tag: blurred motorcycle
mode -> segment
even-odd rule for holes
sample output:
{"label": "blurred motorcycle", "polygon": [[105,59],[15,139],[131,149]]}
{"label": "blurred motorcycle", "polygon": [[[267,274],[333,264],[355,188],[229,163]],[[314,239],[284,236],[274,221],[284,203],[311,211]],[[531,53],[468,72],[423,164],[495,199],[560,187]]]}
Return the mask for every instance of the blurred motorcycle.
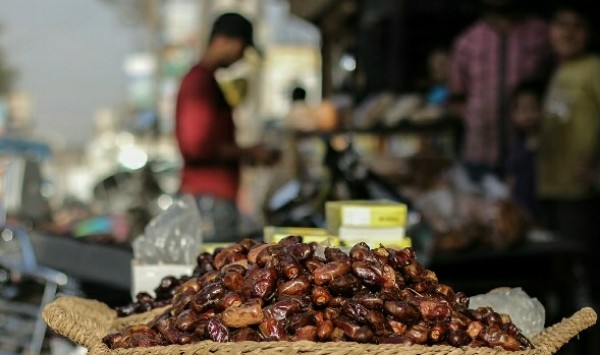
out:
{"label": "blurred motorcycle", "polygon": [[360,155],[355,148],[351,137],[342,135],[341,139],[334,140],[324,136],[326,147],[323,163],[326,173],[323,179],[306,178],[302,179],[292,179],[274,192],[267,200],[264,209],[265,218],[268,224],[278,226],[309,227],[325,227],[325,202],[336,200],[364,200],[385,199],[405,203],[410,207],[410,201],[403,196],[389,183],[367,166],[361,159]]}

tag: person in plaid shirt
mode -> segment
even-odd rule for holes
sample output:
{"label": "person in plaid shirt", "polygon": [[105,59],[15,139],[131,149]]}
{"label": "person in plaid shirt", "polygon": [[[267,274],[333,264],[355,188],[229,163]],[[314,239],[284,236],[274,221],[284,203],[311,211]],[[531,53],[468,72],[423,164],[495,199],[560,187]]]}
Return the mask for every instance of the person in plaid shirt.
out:
{"label": "person in plaid shirt", "polygon": [[548,38],[548,24],[542,18],[526,14],[519,9],[520,4],[515,0],[482,0],[483,15],[453,40],[451,54],[450,86],[453,108],[464,120],[465,131],[463,144],[462,161],[471,178],[477,183],[486,174],[491,173],[502,179],[512,130],[508,112],[508,97],[517,84],[524,80],[546,78],[552,66],[552,58]]}

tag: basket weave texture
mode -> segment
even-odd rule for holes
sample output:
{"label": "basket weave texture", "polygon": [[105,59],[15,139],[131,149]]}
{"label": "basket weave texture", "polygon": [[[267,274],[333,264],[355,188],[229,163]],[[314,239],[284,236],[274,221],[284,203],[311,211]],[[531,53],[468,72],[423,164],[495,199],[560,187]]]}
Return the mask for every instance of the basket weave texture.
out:
{"label": "basket weave texture", "polygon": [[512,352],[497,348],[457,348],[449,346],[424,346],[416,345],[410,346],[387,344],[381,345],[344,342],[317,343],[308,341],[290,342],[242,342],[220,343],[205,341],[187,345],[177,345],[111,350],[102,342],[102,338],[110,332],[119,331],[129,325],[146,323],[162,312],[164,308],[123,318],[118,318],[115,311],[102,302],[71,296],[60,296],[43,309],[43,318],[51,329],[88,349],[88,355],[97,355],[101,354],[112,355],[120,354],[127,355],[151,355],[155,354],[168,355],[225,354],[278,354],[345,355],[349,354],[364,355],[390,355],[394,354],[421,355],[546,355],[553,354],[579,333],[595,324],[598,316],[592,308],[583,308],[571,316],[548,328],[531,339],[536,349]]}

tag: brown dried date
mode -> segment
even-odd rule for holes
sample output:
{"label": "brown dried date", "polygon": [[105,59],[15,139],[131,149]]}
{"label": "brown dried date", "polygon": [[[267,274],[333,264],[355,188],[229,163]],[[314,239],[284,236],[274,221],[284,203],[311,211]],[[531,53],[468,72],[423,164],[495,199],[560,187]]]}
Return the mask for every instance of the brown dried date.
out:
{"label": "brown dried date", "polygon": [[286,252],[290,254],[292,256],[297,260],[299,261],[303,261],[308,259],[312,257],[314,252],[310,245],[302,243],[296,243],[298,244],[293,244],[286,247]]}
{"label": "brown dried date", "polygon": [[224,287],[229,290],[238,292],[242,290],[244,286],[245,279],[243,275],[236,271],[231,271],[224,274],[221,281],[223,286]]}
{"label": "brown dried date", "polygon": [[328,307],[336,308],[340,308],[341,307],[346,303],[347,299],[347,298],[340,296],[336,296],[338,297],[333,297],[328,304]]}
{"label": "brown dried date", "polygon": [[325,262],[319,258],[315,256],[313,256],[305,261],[304,264],[305,268],[313,275],[315,271],[321,267],[325,265]]}
{"label": "brown dried date", "polygon": [[205,340],[210,339],[209,335],[208,334],[207,326],[209,322],[212,317],[211,318],[204,320],[199,321],[199,322],[194,330],[193,334],[198,338],[201,340]]}
{"label": "brown dried date", "polygon": [[206,285],[212,283],[221,275],[219,271],[218,270],[214,270],[207,273],[201,276],[198,280],[198,282],[202,285]]}
{"label": "brown dried date", "polygon": [[435,291],[435,284],[432,283],[427,281],[421,281],[413,284],[412,287],[413,290],[421,294],[427,294],[431,293]]}
{"label": "brown dried date", "polygon": [[355,294],[352,298],[367,308],[371,310],[381,310],[385,302],[379,297],[367,290],[361,290]]}
{"label": "brown dried date", "polygon": [[158,330],[162,338],[166,340],[169,344],[179,344],[181,345],[190,343],[194,337],[191,335],[180,331],[174,327],[168,325],[163,327],[159,327]]}
{"label": "brown dried date", "polygon": [[455,294],[455,298],[454,305],[453,303],[454,308],[462,310],[464,309],[468,309],[469,305],[469,301],[470,301],[468,296],[462,292],[458,292]]}
{"label": "brown dried date", "polygon": [[217,283],[213,283],[206,286],[191,300],[190,306],[196,313],[201,313],[216,302],[228,292],[222,285]]}
{"label": "brown dried date", "polygon": [[374,330],[375,335],[379,336],[383,336],[389,333],[386,320],[384,316],[380,312],[373,310],[369,310],[365,316],[365,320],[370,326]]}
{"label": "brown dried date", "polygon": [[472,321],[472,322],[468,324],[468,326],[466,330],[467,335],[473,340],[477,339],[477,338],[483,329],[484,327],[482,323],[478,321]]}
{"label": "brown dried date", "polygon": [[246,254],[255,246],[260,243],[250,238],[247,238],[237,243],[243,247],[243,253]]}
{"label": "brown dried date", "polygon": [[193,292],[197,292],[201,289],[201,285],[196,278],[191,278],[180,285],[177,290],[177,294],[179,294],[184,293],[189,291]]}
{"label": "brown dried date", "polygon": [[384,247],[380,247],[372,250],[373,254],[378,260],[381,264],[385,265],[388,264],[389,260],[389,251]]}
{"label": "brown dried date", "polygon": [[229,246],[215,256],[213,261],[213,265],[217,270],[221,270],[222,267],[226,265],[234,262],[239,260],[246,259],[245,251],[244,247],[239,244],[234,244]]}
{"label": "brown dried date", "polygon": [[264,250],[273,244],[261,244],[255,246],[250,249],[247,255],[247,258],[251,265],[252,264],[256,264],[258,255]]}
{"label": "brown dried date", "polygon": [[352,339],[357,342],[360,343],[367,343],[372,342],[372,341],[374,337],[373,331],[367,326],[362,326],[357,331]]}
{"label": "brown dried date", "polygon": [[231,340],[235,342],[248,341],[253,341],[257,342],[261,340],[259,333],[255,330],[251,328],[247,327],[238,330],[234,332],[231,336]]}
{"label": "brown dried date", "polygon": [[393,320],[388,320],[388,322],[391,328],[392,328],[392,332],[396,335],[400,335],[405,333],[408,328],[409,327],[405,324],[404,323]]}
{"label": "brown dried date", "polygon": [[220,342],[228,342],[230,335],[229,329],[214,316],[211,320],[209,320],[206,326],[206,334],[211,341]]}
{"label": "brown dried date", "polygon": [[193,276],[200,276],[208,272],[216,270],[212,264],[214,259],[212,255],[208,253],[204,252],[202,253],[201,253],[197,256],[196,261],[197,265],[193,271]]}
{"label": "brown dried date", "polygon": [[428,337],[431,343],[439,343],[443,341],[446,334],[448,330],[448,327],[446,323],[440,322],[433,325],[430,330],[429,333]]}
{"label": "brown dried date", "polygon": [[222,312],[221,321],[224,325],[234,328],[241,328],[261,323],[264,318],[263,311],[261,305],[261,301],[257,299],[252,299],[240,305],[233,305],[229,307]]}
{"label": "brown dried date", "polygon": [[292,255],[288,254],[283,254],[278,256],[279,266],[280,264],[280,270],[282,275],[289,280],[296,278],[300,274],[302,270],[302,266],[300,264]]}
{"label": "brown dried date", "polygon": [[297,329],[310,325],[315,325],[315,319],[313,314],[309,312],[305,312],[303,313],[298,313],[294,314],[286,320],[286,327],[289,333],[293,333]]}
{"label": "brown dried date", "polygon": [[411,339],[417,344],[426,344],[427,340],[428,340],[429,328],[426,324],[422,323],[418,323],[409,328],[404,335],[410,339]]}
{"label": "brown dried date", "polygon": [[432,321],[436,321],[449,320],[451,316],[452,312],[451,308],[447,303],[434,300],[430,299],[431,300],[421,300],[418,305],[421,314],[425,320]]}
{"label": "brown dried date", "polygon": [[308,325],[297,329],[291,339],[293,341],[299,341],[303,340],[310,341],[315,341],[317,337],[317,328],[313,325]]}
{"label": "brown dried date", "polygon": [[382,269],[383,285],[384,288],[392,289],[393,288],[398,289],[404,286],[404,278],[398,273],[394,270],[392,266],[385,264]]}
{"label": "brown dried date", "polygon": [[179,293],[174,296],[170,310],[170,314],[174,316],[178,315],[192,303],[195,298],[197,291],[191,290],[186,290]]}
{"label": "brown dried date", "polygon": [[303,239],[302,236],[296,235],[290,235],[286,237],[285,237],[280,240],[278,244],[279,244],[285,247],[286,246],[292,245],[295,244],[302,243]]}
{"label": "brown dried date", "polygon": [[241,295],[239,293],[235,292],[229,292],[226,294],[220,299],[215,303],[215,312],[220,313],[224,311],[226,309],[232,306],[238,306],[242,304],[243,303],[243,299]]}
{"label": "brown dried date", "polygon": [[156,296],[156,300],[171,299],[175,292],[177,287],[181,284],[181,280],[173,276],[166,276],[161,279],[160,283],[154,290]]}
{"label": "brown dried date", "polygon": [[328,283],[334,279],[342,276],[350,271],[350,267],[347,263],[341,262],[330,262],[318,268],[314,271],[314,280],[315,284],[320,286]]}
{"label": "brown dried date", "polygon": [[187,331],[193,330],[193,329],[199,321],[197,314],[193,310],[187,309],[180,313],[177,317],[175,321],[175,326],[178,330],[186,332]]}
{"label": "brown dried date", "polygon": [[406,279],[415,282],[421,281],[421,275],[423,272],[423,268],[421,264],[416,261],[413,261],[407,265],[403,267],[403,273]]}
{"label": "brown dried date", "polygon": [[449,329],[446,339],[448,343],[449,344],[456,347],[461,347],[469,344],[470,343],[470,339],[465,331],[461,329]]}
{"label": "brown dried date", "polygon": [[351,339],[353,339],[360,328],[360,325],[359,325],[354,322],[349,318],[343,315],[342,315],[333,320],[333,322],[334,326],[342,330],[346,336],[347,336]]}
{"label": "brown dried date", "polygon": [[352,271],[354,275],[360,279],[362,283],[369,287],[379,289],[384,285],[384,281],[382,273],[382,269],[380,263],[379,265],[372,262],[366,261],[359,261],[352,263]]}
{"label": "brown dried date", "polygon": [[388,260],[390,265],[394,267],[397,271],[401,271],[403,267],[408,265],[413,262],[416,258],[415,254],[414,249],[410,248],[403,248],[405,249],[398,250],[392,249],[388,249],[389,255]]}
{"label": "brown dried date", "polygon": [[435,287],[435,291],[439,294],[443,295],[446,300],[451,303],[455,302],[455,296],[456,296],[454,291],[450,286],[442,284],[437,284]]}
{"label": "brown dried date", "polygon": [[317,324],[317,338],[321,341],[326,341],[330,339],[333,331],[333,322],[330,320],[323,320],[323,321]]}
{"label": "brown dried date", "polygon": [[338,328],[342,330],[346,336],[355,341],[362,343],[371,341],[373,338],[373,333],[371,329],[367,326],[360,326],[352,321],[348,318],[344,316],[341,316],[334,320],[334,325]]}
{"label": "brown dried date", "polygon": [[408,302],[404,301],[387,301],[384,305],[385,312],[390,315],[396,320],[409,325],[417,322],[421,319],[421,315],[418,309],[414,306]]}
{"label": "brown dried date", "polygon": [[357,292],[361,287],[360,281],[356,277],[350,273],[334,279],[329,283],[328,288],[332,295],[338,295],[351,296]]}
{"label": "brown dried date", "polygon": [[237,263],[233,263],[225,265],[220,271],[221,272],[221,276],[223,276],[230,272],[234,272],[238,273],[243,276],[244,276],[247,270],[246,266],[240,263],[236,262]]}
{"label": "brown dried date", "polygon": [[370,253],[370,248],[367,244],[363,242],[359,242],[352,247],[349,252],[350,257],[353,262],[358,261],[362,261],[367,260],[366,255]]}
{"label": "brown dried date", "polygon": [[283,251],[283,247],[281,245],[275,244],[270,244],[265,248],[260,251],[257,255],[256,260],[256,264],[261,267],[265,267],[265,266],[270,260],[274,258],[274,255],[276,255],[281,251]]}
{"label": "brown dried date", "polygon": [[364,306],[356,301],[352,300],[347,300],[341,308],[341,313],[350,318],[354,321],[360,324],[364,324],[366,321],[366,317],[369,310]]}
{"label": "brown dried date", "polygon": [[[130,336],[130,347],[148,347],[155,346],[164,345],[164,342],[159,336],[151,337],[143,334],[135,333]],[[188,339],[191,343],[192,338]]]}
{"label": "brown dried date", "polygon": [[272,304],[264,308],[265,317],[274,319],[280,321],[284,320],[292,314],[300,312],[302,309],[301,304],[299,301],[292,299],[285,299]]}
{"label": "brown dried date", "polygon": [[350,257],[345,253],[339,249],[337,248],[326,247],[324,251],[325,259],[326,257],[327,262],[340,262],[349,263],[350,261]]}
{"label": "brown dried date", "polygon": [[128,348],[130,345],[130,337],[123,332],[114,332],[116,333],[111,333],[103,337],[102,341],[111,349],[124,348]]}
{"label": "brown dried date", "polygon": [[285,328],[282,321],[277,320],[272,318],[265,317],[264,321],[258,326],[259,330],[262,335],[263,339],[267,341],[280,341],[288,339],[288,334],[286,333]]}
{"label": "brown dried date", "polygon": [[307,293],[311,286],[311,281],[305,276],[300,276],[300,277],[284,282],[279,285],[276,292],[280,295],[299,295]]}
{"label": "brown dried date", "polygon": [[242,292],[245,298],[260,298],[264,300],[270,297],[273,293],[275,289],[278,273],[276,269],[272,267],[268,267],[259,270],[253,278],[246,278]]}
{"label": "brown dried date", "polygon": [[512,351],[516,351],[521,349],[521,345],[515,337],[508,334],[502,331],[499,326],[495,325],[484,328],[479,335],[479,339],[485,342],[488,346],[493,347],[499,346],[507,350]]}

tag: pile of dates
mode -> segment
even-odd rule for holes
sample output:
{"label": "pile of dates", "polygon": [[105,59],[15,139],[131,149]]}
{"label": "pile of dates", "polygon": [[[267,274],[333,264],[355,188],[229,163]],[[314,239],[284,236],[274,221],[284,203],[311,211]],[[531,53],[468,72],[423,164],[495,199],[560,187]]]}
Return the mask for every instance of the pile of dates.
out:
{"label": "pile of dates", "polygon": [[[156,308],[164,307],[171,304],[172,300],[180,285],[192,278],[198,278],[208,272],[216,270],[213,264],[214,255],[205,252],[197,255],[197,264],[194,269],[191,276],[185,275],[178,277],[172,275],[164,276],[158,286],[154,289],[155,297],[146,292],[140,292],[136,294],[136,301],[130,303],[122,306],[114,307],[118,317],[123,317],[146,312]],[[222,249],[217,249],[214,254],[218,254]]]}
{"label": "pile of dates", "polygon": [[371,248],[365,243],[356,244],[346,253],[337,248],[322,247],[314,243],[303,243],[300,236],[290,236],[275,244],[263,244],[247,239],[218,251],[212,257],[211,267],[182,282],[174,291],[170,307],[146,324],[132,325],[119,332],[106,335],[102,341],[111,349],[194,343],[205,340],[218,342],[257,341],[293,341],[306,340],[318,342],[343,341],[381,344],[470,346],[475,347],[501,347],[507,350],[521,350],[533,348],[531,343],[512,322],[507,315],[499,314],[489,307],[468,309],[469,299],[466,295],[438,282],[435,273],[423,267],[416,259],[413,249]]}

